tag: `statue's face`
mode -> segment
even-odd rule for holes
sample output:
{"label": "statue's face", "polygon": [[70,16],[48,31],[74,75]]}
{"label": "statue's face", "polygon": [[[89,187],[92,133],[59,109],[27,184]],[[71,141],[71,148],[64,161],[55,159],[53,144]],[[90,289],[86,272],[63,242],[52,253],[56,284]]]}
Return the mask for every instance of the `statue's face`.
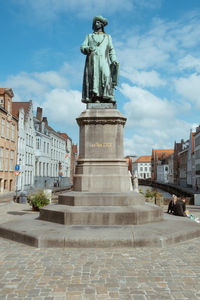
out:
{"label": "statue's face", "polygon": [[95,30],[97,30],[101,28],[103,28],[103,26],[102,21],[101,23],[98,19],[95,23]]}

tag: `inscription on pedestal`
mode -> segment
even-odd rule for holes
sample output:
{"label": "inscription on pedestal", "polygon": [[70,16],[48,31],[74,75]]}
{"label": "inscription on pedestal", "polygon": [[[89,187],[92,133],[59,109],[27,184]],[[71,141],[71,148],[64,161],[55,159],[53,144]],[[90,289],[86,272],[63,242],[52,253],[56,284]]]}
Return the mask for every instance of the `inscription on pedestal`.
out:
{"label": "inscription on pedestal", "polygon": [[87,109],[115,109],[117,108],[116,103],[87,103]]}
{"label": "inscription on pedestal", "polygon": [[108,148],[112,147],[112,143],[104,142],[106,143],[101,143],[95,142],[97,143],[91,144],[92,149],[93,148]]}

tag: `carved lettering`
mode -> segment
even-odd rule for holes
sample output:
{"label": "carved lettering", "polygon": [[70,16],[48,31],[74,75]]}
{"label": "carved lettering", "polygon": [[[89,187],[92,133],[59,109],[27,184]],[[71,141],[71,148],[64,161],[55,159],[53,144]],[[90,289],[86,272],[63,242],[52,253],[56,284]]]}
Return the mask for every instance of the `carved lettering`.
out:
{"label": "carved lettering", "polygon": [[92,149],[93,148],[108,148],[112,147],[112,143],[107,142],[103,143],[99,143],[97,142],[93,144],[91,144]]}

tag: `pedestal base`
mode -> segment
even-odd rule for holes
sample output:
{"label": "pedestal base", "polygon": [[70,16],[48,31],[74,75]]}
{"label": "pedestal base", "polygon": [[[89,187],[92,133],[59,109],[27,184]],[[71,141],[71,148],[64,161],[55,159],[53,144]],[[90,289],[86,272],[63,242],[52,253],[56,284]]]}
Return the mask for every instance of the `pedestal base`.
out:
{"label": "pedestal base", "polygon": [[117,225],[135,225],[161,221],[163,217],[163,213],[160,207],[150,204],[145,203],[143,195],[134,192],[124,193],[84,193],[70,192],[59,196],[58,205],[50,205],[41,209],[40,212],[40,219],[51,222],[58,223],[65,225],[95,225],[99,226],[110,225],[108,226]]}

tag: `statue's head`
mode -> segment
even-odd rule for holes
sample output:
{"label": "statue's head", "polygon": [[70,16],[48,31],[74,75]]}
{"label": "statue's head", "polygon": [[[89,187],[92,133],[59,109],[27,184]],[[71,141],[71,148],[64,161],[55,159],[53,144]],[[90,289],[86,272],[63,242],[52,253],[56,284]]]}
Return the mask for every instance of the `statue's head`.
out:
{"label": "statue's head", "polygon": [[108,23],[107,19],[102,17],[103,16],[95,16],[93,19],[93,21],[92,28],[95,32],[96,26],[100,26],[101,24],[103,30],[104,28]]}

